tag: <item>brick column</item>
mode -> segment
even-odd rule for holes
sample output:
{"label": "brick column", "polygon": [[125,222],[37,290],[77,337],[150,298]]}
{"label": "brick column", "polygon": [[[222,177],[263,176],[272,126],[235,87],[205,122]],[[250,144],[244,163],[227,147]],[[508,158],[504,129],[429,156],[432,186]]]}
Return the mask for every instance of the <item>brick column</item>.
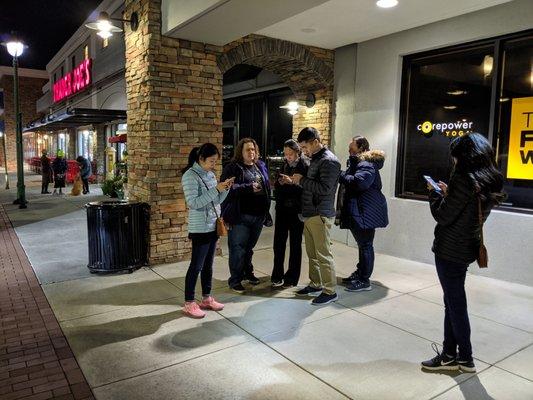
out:
{"label": "brick column", "polygon": [[332,120],[333,98],[333,87],[327,89],[323,89],[314,93],[316,97],[316,104],[311,108],[302,107],[297,114],[293,116],[293,135],[295,139],[302,128],[309,126],[316,128],[320,132],[323,143],[331,147],[331,132]]}
{"label": "brick column", "polygon": [[105,125],[95,125],[96,133],[96,151],[94,155],[94,161],[96,161],[97,167],[97,177],[98,181],[105,180],[105,150],[107,145],[106,140],[105,129]]}
{"label": "brick column", "polygon": [[161,0],[126,0],[125,17],[129,18],[132,12],[138,12],[139,28],[135,33],[126,25],[125,37],[126,47],[126,76],[128,139],[128,171],[130,199],[148,202],[151,206],[150,241],[150,263],[170,262],[190,258],[190,249],[187,237],[187,211],[181,187],[181,168],[185,166],[189,152],[193,146],[209,141],[221,146],[222,142],[222,76],[216,62],[216,56],[221,51],[219,47],[161,36]]}

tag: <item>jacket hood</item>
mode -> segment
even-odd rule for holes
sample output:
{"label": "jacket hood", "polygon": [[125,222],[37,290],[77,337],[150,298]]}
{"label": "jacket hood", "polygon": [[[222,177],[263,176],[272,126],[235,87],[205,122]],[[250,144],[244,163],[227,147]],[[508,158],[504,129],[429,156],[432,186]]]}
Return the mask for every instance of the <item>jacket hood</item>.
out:
{"label": "jacket hood", "polygon": [[377,169],[381,169],[383,167],[385,159],[385,152],[381,150],[369,150],[358,155],[359,162],[360,161],[366,161],[375,164],[375,165]]}

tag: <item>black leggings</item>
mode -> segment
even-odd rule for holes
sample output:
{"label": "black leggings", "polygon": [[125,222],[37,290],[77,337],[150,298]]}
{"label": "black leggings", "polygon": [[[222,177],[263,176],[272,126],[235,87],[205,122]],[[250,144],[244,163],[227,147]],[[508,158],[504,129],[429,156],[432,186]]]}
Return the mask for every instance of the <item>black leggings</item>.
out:
{"label": "black leggings", "polygon": [[218,237],[214,234],[207,238],[192,238],[192,255],[190,264],[185,279],[185,301],[194,301],[195,288],[199,273],[201,275],[202,295],[207,296],[211,294],[212,281],[213,265],[214,258]]}

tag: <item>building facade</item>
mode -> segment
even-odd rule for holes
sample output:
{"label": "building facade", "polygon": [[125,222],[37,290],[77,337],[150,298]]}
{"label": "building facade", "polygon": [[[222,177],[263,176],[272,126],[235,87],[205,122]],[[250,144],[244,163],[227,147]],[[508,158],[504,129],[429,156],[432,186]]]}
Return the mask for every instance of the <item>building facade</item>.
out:
{"label": "building facade", "polygon": [[[124,45],[123,32],[115,33],[112,38],[102,39],[92,30],[82,25],[50,61],[46,68],[48,81],[43,88],[43,94],[33,106],[44,116],[29,123],[24,126],[27,153],[34,157],[43,149],[47,149],[50,155],[54,156],[58,150],[63,150],[69,160],[81,155],[92,161],[99,178],[105,177],[106,159],[106,147],[114,146],[117,156],[116,161],[120,161],[125,148],[124,142],[110,144],[110,138],[128,131],[125,123],[126,97],[124,73]],[[113,17],[121,17],[123,1],[106,0],[95,10],[95,14],[104,11]]]}
{"label": "building facade", "polygon": [[[13,68],[6,66],[0,66],[0,123],[2,134],[2,140],[5,140],[7,167],[9,172],[15,172],[17,164],[16,145],[16,124],[13,85]],[[35,104],[42,94],[42,87],[46,83],[47,75],[46,71],[37,70],[31,69],[19,68],[18,72],[19,78],[19,100],[23,126],[33,120],[43,115],[36,110]],[[0,148],[0,168],[4,168],[5,163],[2,145]]]}

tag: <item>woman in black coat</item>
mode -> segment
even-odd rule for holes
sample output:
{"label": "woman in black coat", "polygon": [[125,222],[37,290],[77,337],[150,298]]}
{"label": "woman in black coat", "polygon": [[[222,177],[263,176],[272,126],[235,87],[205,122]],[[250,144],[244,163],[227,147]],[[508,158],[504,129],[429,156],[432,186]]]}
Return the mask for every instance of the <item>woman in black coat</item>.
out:
{"label": "woman in black coat", "polygon": [[358,246],[359,254],[359,260],[356,271],[347,278],[343,279],[347,291],[364,291],[371,290],[370,279],[374,265],[374,253],[373,242],[376,228],[386,227],[388,223],[388,215],[386,199],[381,190],[382,184],[379,170],[383,167],[385,158],[384,152],[379,150],[370,150],[368,140],[360,135],[353,138],[349,146],[350,157],[348,161],[348,169],[341,173],[339,181],[342,186],[339,197],[341,201],[338,205],[338,212],[340,212],[340,225],[342,229],[350,229]]}
{"label": "woman in black coat", "polygon": [[[302,186],[287,183],[283,176],[291,176],[296,173],[306,176],[309,164],[302,156],[298,143],[294,139],[289,139],[284,144],[284,152],[285,160],[274,186],[276,201],[276,211],[274,237],[274,264],[271,279],[273,288],[282,286],[286,288],[298,285],[301,270],[302,250],[302,239],[304,224],[300,218],[302,211]],[[287,271],[284,273],[285,252],[288,238],[290,238],[290,253]]]}
{"label": "woman in black coat", "polygon": [[429,370],[460,370],[464,372],[475,372],[470,339],[470,330],[465,289],[464,285],[468,266],[478,258],[481,242],[482,221],[486,220],[492,208],[506,198],[502,192],[503,184],[503,176],[496,168],[493,151],[488,141],[481,134],[473,133],[456,139],[449,145],[454,163],[454,168],[448,185],[442,182],[438,183],[440,190],[436,190],[428,184],[431,212],[437,223],[432,250],[435,254],[435,260],[438,277],[443,290],[445,310],[443,351],[431,360],[422,362],[422,368]]}

